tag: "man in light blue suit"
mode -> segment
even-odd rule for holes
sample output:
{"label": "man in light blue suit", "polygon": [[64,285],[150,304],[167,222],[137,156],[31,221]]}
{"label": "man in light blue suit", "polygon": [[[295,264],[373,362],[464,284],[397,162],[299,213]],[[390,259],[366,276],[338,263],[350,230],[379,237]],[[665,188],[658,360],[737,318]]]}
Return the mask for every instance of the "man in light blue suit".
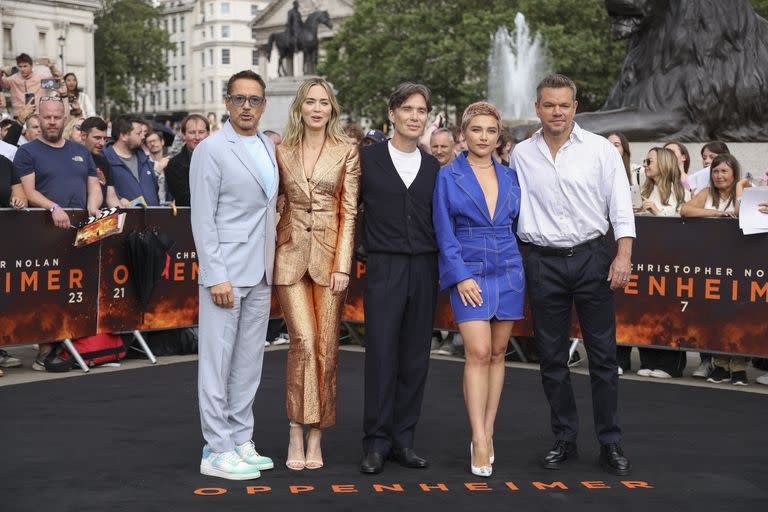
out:
{"label": "man in light blue suit", "polygon": [[257,74],[247,70],[233,75],[228,82],[225,103],[231,117],[223,128],[200,143],[192,156],[190,169],[191,221],[199,263],[199,364],[198,391],[202,430],[205,441],[200,468],[202,474],[234,480],[258,479],[261,470],[273,468],[272,460],[257,453],[253,441],[253,403],[260,379],[271,300],[271,290],[276,234],[276,205],[278,178],[273,142],[258,130],[258,123],[266,105],[264,80]]}

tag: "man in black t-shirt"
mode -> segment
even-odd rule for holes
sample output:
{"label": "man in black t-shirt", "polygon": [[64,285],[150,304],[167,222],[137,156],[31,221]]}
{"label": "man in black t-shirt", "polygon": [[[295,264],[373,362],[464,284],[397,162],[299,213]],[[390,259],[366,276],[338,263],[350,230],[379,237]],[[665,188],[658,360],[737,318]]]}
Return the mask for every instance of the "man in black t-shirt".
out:
{"label": "man in black t-shirt", "polygon": [[116,193],[112,176],[111,167],[108,161],[101,153],[108,139],[107,132],[107,123],[99,117],[93,116],[83,121],[80,128],[83,138],[83,143],[91,154],[95,163],[99,181],[104,199],[104,206],[109,208],[123,206],[129,206],[129,202],[126,199],[122,205]]}

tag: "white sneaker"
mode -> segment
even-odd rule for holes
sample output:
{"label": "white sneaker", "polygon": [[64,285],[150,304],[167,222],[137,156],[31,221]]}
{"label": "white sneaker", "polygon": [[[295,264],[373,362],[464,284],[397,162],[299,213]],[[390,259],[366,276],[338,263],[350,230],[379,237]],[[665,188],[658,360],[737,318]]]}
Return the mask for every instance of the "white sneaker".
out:
{"label": "white sneaker", "polygon": [[648,369],[641,369],[636,372],[638,376],[647,377],[651,376],[652,370]]}
{"label": "white sneaker", "polygon": [[245,462],[234,450],[220,453],[210,451],[207,445],[203,449],[202,458],[200,466],[200,473],[204,475],[218,477],[231,480],[245,480],[256,479],[260,477],[260,472],[256,467]]}
{"label": "white sneaker", "polygon": [[618,375],[621,376],[625,373],[624,372],[621,366],[618,366]]}
{"label": "white sneaker", "polygon": [[711,360],[706,360],[701,362],[694,372],[692,373],[692,377],[699,378],[707,378],[713,369]]}
{"label": "white sneaker", "polygon": [[435,354],[451,356],[455,355],[456,349],[453,343],[453,339],[448,339],[443,342],[439,348],[434,352]]}
{"label": "white sneaker", "polygon": [[756,378],[756,382],[760,384],[767,385],[768,385],[768,373]]}
{"label": "white sneaker", "polygon": [[23,364],[21,360],[8,354],[5,350],[0,350],[0,368],[8,368],[19,367]]}
{"label": "white sneaker", "polygon": [[252,440],[245,443],[237,446],[234,449],[244,462],[253,466],[262,471],[272,469],[274,468],[274,464],[271,458],[259,455]]}
{"label": "white sneaker", "polygon": [[666,379],[669,379],[673,377],[668,373],[662,370],[655,369],[650,372],[650,377]]}
{"label": "white sneaker", "polygon": [[289,344],[289,338],[287,334],[285,333],[281,333],[278,337],[273,340],[272,345],[275,346],[280,345]]}

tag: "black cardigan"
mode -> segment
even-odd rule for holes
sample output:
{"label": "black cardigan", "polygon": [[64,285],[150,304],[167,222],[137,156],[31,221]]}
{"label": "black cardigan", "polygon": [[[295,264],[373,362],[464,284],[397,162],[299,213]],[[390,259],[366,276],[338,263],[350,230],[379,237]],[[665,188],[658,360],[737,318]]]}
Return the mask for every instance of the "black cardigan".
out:
{"label": "black cardigan", "polygon": [[362,148],[360,152],[361,166],[361,200],[364,210],[362,239],[367,253],[392,253],[413,255],[438,252],[438,247],[432,220],[432,207],[433,195],[439,164],[434,157],[421,150],[421,167],[411,186],[407,188],[397,172],[388,150],[388,140]]}

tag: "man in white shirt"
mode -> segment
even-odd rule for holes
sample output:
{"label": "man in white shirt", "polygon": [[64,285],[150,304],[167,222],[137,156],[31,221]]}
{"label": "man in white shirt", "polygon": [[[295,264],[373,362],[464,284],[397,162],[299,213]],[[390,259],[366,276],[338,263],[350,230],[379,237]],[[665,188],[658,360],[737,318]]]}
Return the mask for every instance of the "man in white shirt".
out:
{"label": "man in white shirt", "polygon": [[[578,416],[568,368],[569,333],[572,306],[575,305],[589,358],[595,429],[601,446],[600,463],[605,470],[618,475],[627,475],[632,467],[620,448],[621,430],[618,425],[617,406],[618,371],[616,355],[614,290],[626,287],[631,269],[631,252],[635,230],[630,191],[620,156],[607,139],[581,129],[573,120],[577,107],[575,83],[567,77],[555,74],[545,78],[538,86],[536,108],[542,127],[534,136],[515,146],[511,165],[517,170],[522,190],[521,212],[518,223],[518,234],[522,241],[531,244],[526,266],[528,293],[541,365],[542,384],[551,407],[551,423],[556,442],[542,462],[546,469],[558,469],[577,453]],[[610,222],[618,245],[617,255],[612,259],[604,238]]]}

